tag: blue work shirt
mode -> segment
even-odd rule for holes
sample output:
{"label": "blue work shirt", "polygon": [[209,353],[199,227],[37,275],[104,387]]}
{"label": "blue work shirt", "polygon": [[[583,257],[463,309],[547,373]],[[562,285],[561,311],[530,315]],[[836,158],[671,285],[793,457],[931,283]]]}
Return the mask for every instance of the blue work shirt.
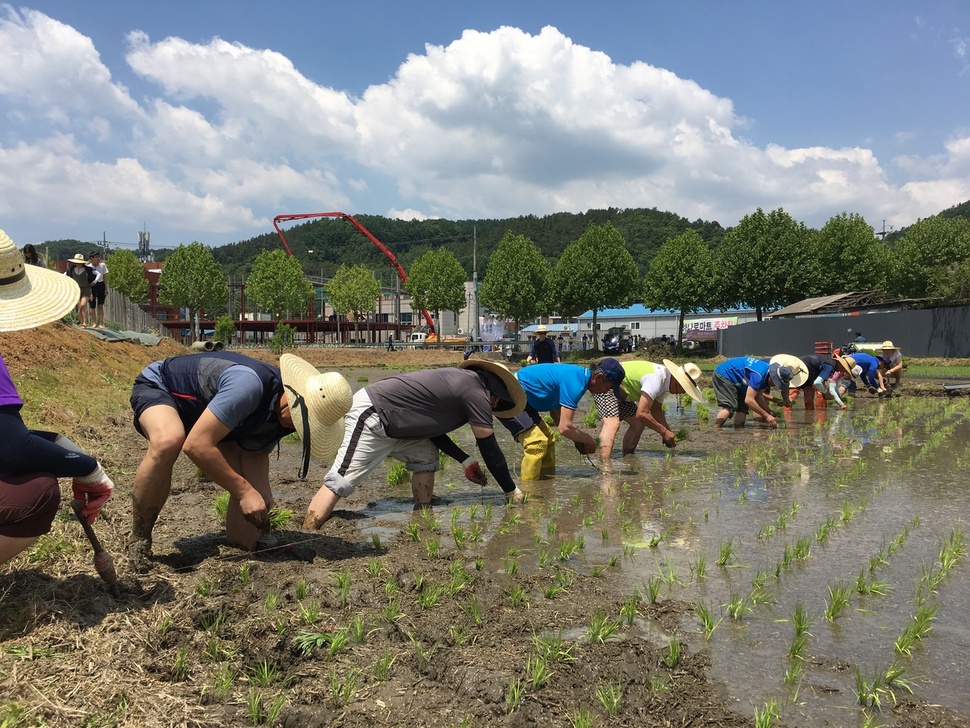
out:
{"label": "blue work shirt", "polygon": [[878,382],[877,373],[879,365],[879,359],[875,356],[860,352],[856,352],[850,356],[862,369],[861,379],[867,386],[878,388]]}
{"label": "blue work shirt", "polygon": [[526,393],[528,405],[540,412],[547,412],[563,407],[574,410],[578,407],[579,402],[586,390],[591,377],[589,369],[578,365],[553,363],[555,364],[535,364],[522,369],[515,375]]}
{"label": "blue work shirt", "polygon": [[755,357],[736,357],[723,362],[715,368],[715,372],[739,387],[749,387],[756,391],[763,391],[768,389],[770,385],[769,370],[769,362]]}

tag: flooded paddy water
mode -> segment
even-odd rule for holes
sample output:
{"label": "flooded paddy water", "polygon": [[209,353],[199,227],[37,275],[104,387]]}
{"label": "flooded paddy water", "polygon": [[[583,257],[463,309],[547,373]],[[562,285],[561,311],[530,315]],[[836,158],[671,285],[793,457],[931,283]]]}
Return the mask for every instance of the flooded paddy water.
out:
{"label": "flooded paddy water", "polygon": [[[740,713],[751,716],[775,706],[785,726],[890,726],[887,708],[911,696],[970,717],[970,571],[967,567],[966,535],[970,501],[966,473],[970,449],[969,399],[903,396],[891,399],[857,398],[848,410],[803,411],[799,402],[776,431],[750,422],[743,430],[717,430],[690,406],[667,404],[672,428],[687,427],[691,438],[668,452],[648,430],[636,455],[615,458],[609,473],[562,441],[555,477],[521,485],[530,497],[525,505],[505,511],[494,485],[480,490],[464,480],[457,465],[449,462],[439,476],[433,517],[440,521],[442,549],[471,550],[491,568],[553,574],[560,564],[599,577],[605,590],[651,602],[673,599],[691,602],[694,611],[682,615],[676,635],[637,620],[614,637],[621,640],[633,630],[660,646],[681,640],[710,657],[712,678],[721,682]],[[385,469],[359,491],[357,528],[392,548],[423,515],[412,513],[408,486],[387,487]],[[502,431],[497,432],[514,472],[522,451]],[[467,451],[475,449],[466,427],[454,435]],[[495,517],[481,526],[484,509],[494,510]]]}

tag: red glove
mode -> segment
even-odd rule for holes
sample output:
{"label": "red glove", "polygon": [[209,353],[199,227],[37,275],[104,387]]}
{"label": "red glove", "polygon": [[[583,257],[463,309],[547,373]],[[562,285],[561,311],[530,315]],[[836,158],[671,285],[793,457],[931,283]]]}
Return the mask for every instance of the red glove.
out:
{"label": "red glove", "polygon": [[83,506],[81,513],[86,518],[88,525],[93,524],[105,502],[111,497],[113,486],[111,479],[99,468],[100,474],[89,483],[87,478],[74,478],[72,486],[75,500]]}
{"label": "red glove", "polygon": [[470,457],[461,464],[464,466],[464,472],[467,479],[472,482],[481,485],[487,485],[487,479],[478,462],[473,458]]}

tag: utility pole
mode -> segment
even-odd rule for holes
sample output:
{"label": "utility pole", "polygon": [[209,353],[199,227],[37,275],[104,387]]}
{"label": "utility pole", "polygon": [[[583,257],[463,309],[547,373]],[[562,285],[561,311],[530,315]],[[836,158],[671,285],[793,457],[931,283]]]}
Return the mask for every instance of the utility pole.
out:
{"label": "utility pole", "polygon": [[472,313],[474,321],[470,331],[474,341],[478,341],[481,337],[479,318],[479,297],[478,284],[477,261],[477,226],[473,226],[473,301],[474,301]]}

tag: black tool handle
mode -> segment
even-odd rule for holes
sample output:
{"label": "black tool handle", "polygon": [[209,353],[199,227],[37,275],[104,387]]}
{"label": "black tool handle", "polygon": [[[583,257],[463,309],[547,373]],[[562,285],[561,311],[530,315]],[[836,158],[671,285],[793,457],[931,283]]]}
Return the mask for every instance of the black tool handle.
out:
{"label": "black tool handle", "polygon": [[76,500],[72,500],[71,505],[76,516],[96,553],[104,551],[92,527],[87,521],[82,512],[83,505]]}

